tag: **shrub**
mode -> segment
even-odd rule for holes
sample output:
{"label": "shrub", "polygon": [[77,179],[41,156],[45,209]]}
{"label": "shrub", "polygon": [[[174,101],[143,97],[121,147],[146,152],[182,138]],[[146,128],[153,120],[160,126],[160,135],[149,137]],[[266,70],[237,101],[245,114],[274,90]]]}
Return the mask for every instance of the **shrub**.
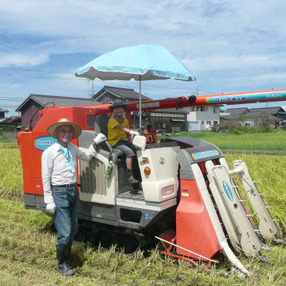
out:
{"label": "shrub", "polygon": [[230,132],[239,127],[239,125],[233,124],[233,123],[229,121],[225,121],[225,122],[218,124],[214,126],[213,131],[220,132]]}

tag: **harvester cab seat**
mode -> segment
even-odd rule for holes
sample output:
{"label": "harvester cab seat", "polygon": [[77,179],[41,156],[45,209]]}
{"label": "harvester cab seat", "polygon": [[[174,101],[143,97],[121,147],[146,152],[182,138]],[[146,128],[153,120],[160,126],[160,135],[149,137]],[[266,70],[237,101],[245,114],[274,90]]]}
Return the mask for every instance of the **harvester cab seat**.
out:
{"label": "harvester cab seat", "polygon": [[[125,154],[120,150],[116,148],[112,148],[108,142],[107,142],[100,144],[98,152],[106,157],[106,159],[108,155],[109,161],[113,161],[113,164],[118,164],[121,160],[123,164],[118,165],[118,168],[123,169],[122,173],[126,174],[125,173],[126,168],[125,161]],[[111,116],[109,115],[98,115],[95,119],[94,125],[94,129],[96,133],[102,132],[108,139],[108,122]],[[136,137],[132,138],[132,142],[138,151],[139,150],[145,150],[146,144],[146,137],[144,136],[134,136]],[[138,164],[138,160],[133,162],[133,167],[135,174],[139,181],[141,181],[141,177],[139,168]],[[125,174],[124,176],[122,175],[125,179]],[[112,154],[112,156],[109,155]]]}
{"label": "harvester cab seat", "polygon": [[[103,133],[108,139],[108,122],[111,116],[109,115],[97,115],[95,119],[94,125],[94,129],[96,133]],[[146,146],[146,137],[144,136],[135,136],[132,142],[134,146],[138,149],[143,150],[145,150]],[[123,158],[124,156],[123,152],[122,151],[115,148],[112,148],[106,144],[103,143],[99,148],[105,150],[109,152],[112,151],[115,153],[115,157],[118,158]]]}
{"label": "harvester cab seat", "polygon": [[[108,139],[108,122],[111,116],[109,115],[100,115],[96,116],[94,124],[94,129],[96,133],[103,133]],[[112,159],[114,163],[117,163],[119,158],[123,158],[124,156],[123,152],[120,150],[111,147],[108,142],[106,142],[101,144],[98,147],[98,152],[104,153],[104,151],[107,151],[108,153],[112,152]]]}
{"label": "harvester cab seat", "polygon": [[111,116],[107,115],[99,115],[97,116],[96,116],[94,124],[94,129],[96,133],[103,133],[107,138],[108,136],[108,122]]}

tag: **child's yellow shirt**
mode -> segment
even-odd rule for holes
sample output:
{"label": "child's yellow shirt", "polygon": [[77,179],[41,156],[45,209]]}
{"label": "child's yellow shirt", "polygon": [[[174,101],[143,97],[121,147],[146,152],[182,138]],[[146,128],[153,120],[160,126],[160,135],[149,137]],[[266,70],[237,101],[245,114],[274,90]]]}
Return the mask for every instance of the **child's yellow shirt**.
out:
{"label": "child's yellow shirt", "polygon": [[119,123],[114,117],[111,117],[108,122],[108,142],[109,142],[111,146],[113,146],[120,140],[127,140],[127,137],[125,132],[115,126],[119,124],[124,126],[129,129],[129,123],[127,119],[125,117],[123,123]]}

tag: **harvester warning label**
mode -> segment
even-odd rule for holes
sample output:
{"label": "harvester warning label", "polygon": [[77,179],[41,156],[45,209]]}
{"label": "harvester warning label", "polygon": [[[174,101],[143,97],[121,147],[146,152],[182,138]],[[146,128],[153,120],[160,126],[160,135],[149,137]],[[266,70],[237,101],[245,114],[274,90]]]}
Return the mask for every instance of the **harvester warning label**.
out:
{"label": "harvester warning label", "polygon": [[142,214],[143,220],[148,221],[152,219],[153,217],[153,213],[147,212],[143,212]]}
{"label": "harvester warning label", "polygon": [[[160,105],[160,103],[158,102],[151,102],[149,103],[143,103],[141,104],[141,108],[148,108],[159,107]],[[136,106],[139,111],[140,108],[138,107],[140,107],[138,103]]]}
{"label": "harvester warning label", "polygon": [[209,150],[211,151],[206,151],[195,153],[192,154],[192,156],[194,160],[198,160],[207,158],[212,157],[219,155],[219,151],[217,150]]}
{"label": "harvester warning label", "polygon": [[36,138],[35,137],[34,145],[36,149],[40,151],[44,151],[45,150],[56,142],[56,139],[52,137],[48,136],[50,135],[46,135],[44,136],[40,136]]}
{"label": "harvester warning label", "polygon": [[144,159],[140,161],[140,165],[144,165],[149,163],[149,159],[148,158],[144,158]]}

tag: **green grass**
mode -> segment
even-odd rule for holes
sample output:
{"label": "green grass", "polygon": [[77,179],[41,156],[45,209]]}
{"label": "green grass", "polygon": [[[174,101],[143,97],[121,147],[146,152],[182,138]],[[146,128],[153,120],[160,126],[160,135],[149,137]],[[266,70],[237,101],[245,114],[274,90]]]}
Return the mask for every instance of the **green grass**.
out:
{"label": "green grass", "polygon": [[1,134],[1,131],[0,134],[0,142],[9,141],[15,141],[15,139],[10,136],[5,135]]}
{"label": "green grass", "polygon": [[[251,133],[249,132],[219,133],[207,131],[195,133],[187,132],[181,132],[178,134],[171,134],[171,137],[180,136],[190,136],[201,139],[205,141],[209,142],[217,146],[223,150],[232,150],[267,151],[286,151],[286,130],[272,130],[272,132],[261,132]],[[164,136],[161,137],[164,138]]]}
{"label": "green grass", "polygon": [[[0,154],[1,158],[0,173],[0,285],[153,285],[249,285],[253,286],[268,285],[286,285],[286,254],[285,245],[278,246],[267,244],[271,249],[271,253],[263,251],[263,255],[276,264],[272,266],[241,255],[239,259],[253,275],[247,279],[240,279],[229,273],[230,265],[228,261],[224,264],[220,264],[209,272],[203,271],[203,267],[192,269],[187,263],[160,255],[157,249],[150,250],[147,257],[140,251],[130,254],[124,254],[113,247],[106,249],[101,247],[94,249],[89,245],[85,245],[81,243],[75,243],[72,252],[72,261],[79,266],[75,269],[76,275],[72,277],[63,277],[56,271],[57,265],[55,252],[56,238],[49,231],[49,226],[52,221],[52,217],[39,211],[25,210],[22,197],[23,190],[21,162],[17,145],[0,143]],[[226,153],[226,158],[231,168],[232,161],[239,159],[245,160],[254,180],[260,180],[258,187],[261,192],[266,194],[264,198],[267,204],[272,206],[271,213],[273,217],[278,219],[279,236],[285,240],[286,234],[286,218],[285,214],[286,198],[285,186],[286,182],[286,170],[285,166],[286,156],[270,155],[255,155]],[[236,138],[233,134],[232,138]]]}

